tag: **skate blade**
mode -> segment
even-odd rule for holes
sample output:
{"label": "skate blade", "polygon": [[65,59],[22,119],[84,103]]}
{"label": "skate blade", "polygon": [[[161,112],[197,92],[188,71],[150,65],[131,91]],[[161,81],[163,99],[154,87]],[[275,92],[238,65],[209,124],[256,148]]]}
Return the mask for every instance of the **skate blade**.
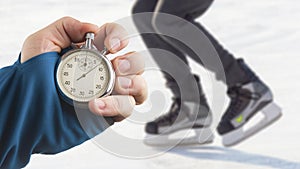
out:
{"label": "skate blade", "polygon": [[233,131],[224,135],[222,138],[223,145],[227,147],[236,145],[246,139],[260,131],[270,125],[274,122],[276,121],[282,116],[281,109],[279,106],[274,103],[271,103],[269,104],[260,111],[264,114],[264,118],[258,122],[253,126],[251,128],[245,129],[245,124],[244,126]]}
{"label": "skate blade", "polygon": [[[205,144],[212,143],[214,138],[214,136],[211,129],[209,128],[202,128],[200,129],[192,129],[184,130],[172,133],[173,134],[163,135],[164,134],[159,135],[147,134],[144,140],[144,144],[151,146],[171,146],[182,145],[201,144]],[[194,134],[191,136],[189,135]]]}

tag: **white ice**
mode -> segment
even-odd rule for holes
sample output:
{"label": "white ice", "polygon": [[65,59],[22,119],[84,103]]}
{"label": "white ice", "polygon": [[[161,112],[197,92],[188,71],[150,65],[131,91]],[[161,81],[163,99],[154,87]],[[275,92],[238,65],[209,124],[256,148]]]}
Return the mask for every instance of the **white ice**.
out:
{"label": "white ice", "polygon": [[[300,26],[299,20],[300,14],[300,1],[294,0],[258,0],[246,1],[230,0],[222,1],[215,1],[213,5],[205,15],[199,19],[222,43],[227,48],[238,57],[243,57],[246,61],[272,89],[276,102],[283,108],[283,117],[273,125],[241,144],[232,148],[224,148],[221,144],[219,135],[213,144],[205,146],[199,146],[177,147],[151,157],[139,159],[125,158],[106,151],[90,141],[69,150],[56,155],[33,155],[27,169],[53,168],[66,169],[98,168],[115,169],[158,169],[162,168],[177,169],[197,168],[214,169],[226,168],[231,169],[265,169],[269,168],[286,169],[300,169],[300,114],[297,106],[300,102],[300,92],[298,88],[300,84],[300,72],[299,68],[300,62],[299,54]],[[93,0],[88,1],[82,0],[45,0],[41,1],[31,0],[1,0],[0,5],[0,66],[3,67],[12,64],[17,58],[26,37],[59,18],[65,16],[71,16],[83,21],[90,22],[100,25],[107,22],[113,22],[129,15],[135,0],[111,0],[107,1]],[[144,123],[158,116],[160,112],[151,112],[151,105],[156,106],[148,100],[145,104],[137,107],[135,113],[140,113],[141,117],[145,116],[141,124],[126,120],[112,128],[125,137],[141,140],[144,135],[143,129]],[[170,102],[167,98],[171,95],[163,86],[163,80],[158,72],[154,70],[147,70],[144,75],[149,87],[149,95],[156,91],[164,92],[165,102],[161,109],[167,111]],[[209,84],[215,81],[210,73],[201,68],[191,61],[193,71],[203,75],[203,83],[211,104],[213,90]],[[146,49],[140,38],[136,37],[131,41],[129,47],[125,50],[141,50]],[[132,148],[136,152],[140,145],[135,146],[123,144],[117,140],[111,140],[112,146]],[[220,100],[225,97],[226,88],[222,83],[216,83],[220,89]],[[214,121],[215,125],[221,113],[216,113]],[[227,97],[221,109],[225,109],[228,102]],[[147,151],[159,151],[147,146]],[[147,58],[148,63],[153,63],[152,58]],[[214,111],[219,112],[220,108],[213,108]],[[103,138],[106,134],[98,137]],[[145,115],[145,111],[150,114]]]}

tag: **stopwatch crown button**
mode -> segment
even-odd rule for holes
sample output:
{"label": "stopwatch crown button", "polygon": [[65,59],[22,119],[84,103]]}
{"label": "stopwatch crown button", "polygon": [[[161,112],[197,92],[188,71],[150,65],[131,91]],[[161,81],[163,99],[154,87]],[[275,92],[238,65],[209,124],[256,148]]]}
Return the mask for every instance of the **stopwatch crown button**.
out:
{"label": "stopwatch crown button", "polygon": [[85,37],[86,39],[90,39],[94,40],[94,33],[90,32],[88,32]]}

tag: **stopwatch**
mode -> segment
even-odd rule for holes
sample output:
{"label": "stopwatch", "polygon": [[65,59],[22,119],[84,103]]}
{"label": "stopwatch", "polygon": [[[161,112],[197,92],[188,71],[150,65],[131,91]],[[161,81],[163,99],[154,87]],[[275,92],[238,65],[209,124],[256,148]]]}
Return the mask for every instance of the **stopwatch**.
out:
{"label": "stopwatch", "polygon": [[93,99],[108,96],[112,91],[114,86],[115,80],[115,73],[112,65],[110,61],[106,56],[108,52],[107,48],[104,48],[101,52],[95,47],[94,42],[94,33],[87,33],[85,37],[85,43],[79,48],[70,50],[62,56],[57,68],[56,78],[59,89],[63,95],[76,102],[83,103],[88,102]]}

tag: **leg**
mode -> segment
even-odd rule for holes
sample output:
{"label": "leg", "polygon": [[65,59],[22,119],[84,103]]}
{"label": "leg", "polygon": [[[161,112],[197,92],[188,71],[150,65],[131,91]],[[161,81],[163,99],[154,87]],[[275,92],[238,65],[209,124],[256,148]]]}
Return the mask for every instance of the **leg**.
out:
{"label": "leg", "polygon": [[[225,49],[222,46],[200,23],[195,22],[195,19],[202,15],[205,11],[209,8],[213,1],[211,0],[189,0],[185,1],[177,0],[167,1],[169,0],[162,0],[165,2],[160,4],[160,6],[156,8],[156,12],[168,13],[179,17],[184,19],[191,23],[199,29],[209,40],[214,47],[218,54],[222,64],[224,68],[224,70],[218,68],[213,64],[207,64],[203,66],[216,74],[217,79],[224,81],[229,87],[237,84],[238,83],[244,83],[248,81],[247,74],[243,72],[240,66],[234,56]],[[177,40],[164,37],[169,43],[178,48],[199,63],[203,64],[201,58],[205,57],[206,54],[204,52],[203,56],[199,56],[194,52],[186,45]],[[161,31],[165,26],[167,29],[168,25],[163,25],[168,23],[164,21],[160,21],[160,18],[154,18],[153,24],[154,23]],[[190,25],[184,25],[179,22],[176,24],[172,24],[173,30],[179,32],[185,29],[184,27]],[[223,76],[221,71],[225,71],[225,79],[221,77]],[[186,37],[189,33],[188,31],[184,33]],[[199,40],[199,42],[191,40],[194,43],[201,43]],[[180,9],[176,7],[181,6]],[[190,36],[193,37],[193,35]]]}
{"label": "leg", "polygon": [[[181,17],[190,22],[205,34],[216,50],[220,58],[222,64],[225,70],[226,83],[228,87],[228,94],[231,100],[229,106],[225,112],[217,129],[220,134],[224,136],[223,142],[225,146],[230,146],[236,144],[254,134],[278,119],[281,115],[281,110],[273,101],[273,97],[270,90],[241,59],[235,59],[232,54],[231,54],[221,46],[215,38],[200,24],[193,20],[203,13],[201,10],[204,9],[201,5],[211,5],[208,3],[203,3],[203,1],[197,1],[193,0],[185,1],[187,3],[193,1],[195,6],[191,6],[191,8],[198,7],[200,12],[193,12],[196,10],[189,9],[191,12],[183,15],[179,15],[181,9],[176,8],[170,11],[170,6],[174,6],[179,4],[181,0],[174,0],[172,1],[164,1],[167,3],[161,3],[159,8],[155,8],[157,12],[169,13]],[[164,20],[159,17],[154,16],[154,26],[157,31],[161,33],[169,33],[168,25],[172,22],[172,28],[177,34],[181,33],[193,40],[194,34],[190,35],[192,31],[187,31],[187,24],[182,24],[182,22],[176,21]],[[198,56],[186,45],[174,40],[164,38],[171,44],[181,49],[198,62],[203,63],[201,59],[210,55],[204,53],[204,56]],[[265,116],[265,120],[256,126],[242,134],[241,133],[243,127],[250,119],[256,115],[261,110]],[[218,69],[214,64],[205,64],[204,66],[212,71],[216,74],[217,78],[221,76],[223,70]]]}
{"label": "leg", "polygon": [[[177,75],[182,77],[186,77],[187,75],[191,74],[187,60],[184,53],[183,53],[168,43],[164,40],[157,34],[153,28],[151,23],[153,15],[153,13],[145,13],[148,12],[154,12],[155,9],[158,2],[158,0],[150,0],[152,1],[144,0],[138,0],[135,4],[132,11],[133,15],[133,19],[136,26],[141,34],[141,38],[142,36],[144,42],[149,50],[153,58],[161,69],[167,73],[163,72],[167,82],[167,85],[171,90],[175,98],[181,98],[180,90],[178,85],[172,75]],[[194,93],[194,91],[187,89],[192,89],[191,87],[187,87],[185,92],[187,96],[183,96],[185,100],[192,100],[195,98],[188,98],[188,94],[190,96],[192,95],[188,93]],[[181,67],[184,65],[185,67],[184,71],[179,70],[177,66]],[[161,52],[154,49],[160,49],[168,52]],[[171,62],[179,66],[172,65]],[[173,59],[175,56],[176,61]],[[180,86],[186,86],[185,84]]]}
{"label": "leg", "polygon": [[[197,128],[197,136],[204,133],[210,137],[206,138],[202,137],[199,141],[199,137],[191,139],[183,139],[188,143],[196,142],[199,143],[203,143],[212,142],[213,136],[210,131],[209,127],[211,123],[211,114],[200,84],[200,79],[196,76],[192,75],[186,59],[185,54],[172,45],[171,45],[157,34],[151,25],[153,14],[148,13],[148,15],[140,15],[137,13],[154,11],[157,2],[143,0],[139,0],[135,5],[133,9],[134,14],[133,19],[138,29],[142,33],[141,35],[145,43],[150,50],[151,54],[156,61],[160,68],[171,74],[171,76],[167,74],[165,74],[167,81],[167,86],[170,87],[174,95],[173,103],[169,112],[164,116],[160,117],[154,121],[146,124],[146,132],[149,134],[153,134],[161,139],[146,139],[147,143],[152,145],[159,144],[163,144],[166,142],[160,137],[160,134],[170,134],[184,129],[193,128]],[[168,52],[162,52],[158,50],[151,50],[151,48],[156,49],[161,49]],[[204,132],[200,132],[203,127],[208,128]],[[176,75],[179,78],[174,79],[172,75]],[[169,140],[168,143],[170,144],[173,142]],[[144,32],[154,32],[152,33],[143,33]],[[191,83],[195,80],[196,84]],[[194,119],[198,119],[195,122]],[[163,139],[169,138],[167,137]]]}

